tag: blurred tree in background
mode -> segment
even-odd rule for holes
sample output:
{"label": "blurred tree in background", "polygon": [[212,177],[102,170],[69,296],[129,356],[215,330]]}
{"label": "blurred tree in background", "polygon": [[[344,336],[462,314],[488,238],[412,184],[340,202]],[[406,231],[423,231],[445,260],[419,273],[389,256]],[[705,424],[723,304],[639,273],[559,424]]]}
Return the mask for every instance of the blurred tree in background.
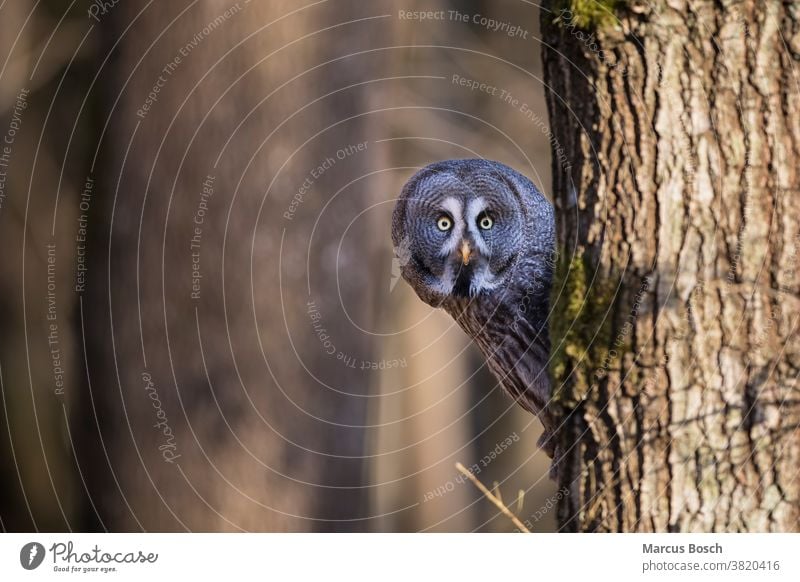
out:
{"label": "blurred tree in background", "polygon": [[[388,223],[392,203],[402,184],[415,169],[437,159],[480,156],[505,161],[531,176],[546,192],[549,185],[549,151],[536,30],[537,8],[525,3],[418,1],[408,3],[337,1],[307,3],[230,1],[83,3],[13,1],[0,6],[2,134],[17,124],[0,210],[0,376],[2,382],[0,519],[4,530],[367,530],[510,531],[513,526],[468,483],[454,485],[456,461],[481,467],[478,477],[513,499],[521,488],[527,492],[519,515],[540,531],[553,527],[554,512],[541,511],[556,489],[546,478],[548,462],[536,448],[539,423],[503,397],[465,336],[443,316],[423,306],[393,272]],[[441,12],[446,17],[422,21],[401,17],[400,10]],[[492,29],[487,19],[519,25],[520,35]],[[459,84],[459,78],[497,88],[496,94]],[[500,97],[502,91],[529,107],[530,114]]]}

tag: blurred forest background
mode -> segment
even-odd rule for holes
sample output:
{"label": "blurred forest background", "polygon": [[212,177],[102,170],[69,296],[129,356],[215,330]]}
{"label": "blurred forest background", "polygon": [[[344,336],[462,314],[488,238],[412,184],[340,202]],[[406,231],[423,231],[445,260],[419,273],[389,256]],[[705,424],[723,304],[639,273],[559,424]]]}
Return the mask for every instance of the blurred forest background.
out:
{"label": "blurred forest background", "polygon": [[[555,485],[547,478],[548,460],[536,447],[541,425],[503,395],[470,342],[448,317],[423,305],[399,278],[389,237],[389,216],[399,188],[417,168],[445,158],[482,157],[499,160],[524,172],[550,197],[550,150],[539,53],[539,8],[525,0],[364,2],[336,0],[308,2],[230,0],[82,2],[8,0],[0,3],[0,131],[6,147],[0,186],[0,376],[2,382],[0,516],[2,530],[349,531],[513,531],[513,525],[469,483],[457,478],[456,461],[473,468],[483,484],[496,487],[534,531],[553,531]],[[422,21],[410,12],[433,12]]]}

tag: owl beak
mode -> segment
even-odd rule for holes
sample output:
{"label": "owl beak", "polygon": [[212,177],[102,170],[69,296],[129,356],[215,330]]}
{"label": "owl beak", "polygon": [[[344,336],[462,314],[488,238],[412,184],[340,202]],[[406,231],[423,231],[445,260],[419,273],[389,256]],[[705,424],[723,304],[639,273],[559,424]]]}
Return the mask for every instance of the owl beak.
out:
{"label": "owl beak", "polygon": [[468,265],[472,256],[472,250],[468,242],[464,240],[461,245],[460,250],[462,261],[464,266]]}

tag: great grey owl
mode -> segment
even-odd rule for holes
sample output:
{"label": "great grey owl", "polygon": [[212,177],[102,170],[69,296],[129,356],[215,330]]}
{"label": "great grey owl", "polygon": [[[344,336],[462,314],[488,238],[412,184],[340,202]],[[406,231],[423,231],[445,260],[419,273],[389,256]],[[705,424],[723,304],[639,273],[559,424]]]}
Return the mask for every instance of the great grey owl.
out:
{"label": "great grey owl", "polygon": [[432,306],[446,310],[481,349],[489,366],[505,391],[524,408],[538,416],[546,427],[540,443],[551,457],[555,453],[554,424],[547,407],[552,392],[546,366],[550,349],[547,322],[554,258],[554,216],[552,206],[529,179],[502,163],[478,159],[462,159],[433,163],[414,174],[403,188],[393,213],[392,239],[401,264],[401,274],[423,301]]}

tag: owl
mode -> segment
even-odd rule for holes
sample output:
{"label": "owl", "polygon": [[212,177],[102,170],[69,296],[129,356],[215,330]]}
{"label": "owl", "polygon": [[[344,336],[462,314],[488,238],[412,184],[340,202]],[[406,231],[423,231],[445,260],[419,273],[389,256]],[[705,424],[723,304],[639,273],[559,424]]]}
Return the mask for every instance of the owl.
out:
{"label": "owl", "polygon": [[554,422],[548,411],[551,390],[547,367],[550,347],[547,323],[555,253],[554,245],[555,229],[553,207],[528,178],[502,163],[480,159],[461,159],[433,163],[414,174],[404,186],[393,212],[392,239],[400,261],[402,277],[425,303],[445,310],[474,341],[485,356],[488,366],[504,390],[521,406],[539,417],[546,429],[540,444],[552,458],[555,451]]}

